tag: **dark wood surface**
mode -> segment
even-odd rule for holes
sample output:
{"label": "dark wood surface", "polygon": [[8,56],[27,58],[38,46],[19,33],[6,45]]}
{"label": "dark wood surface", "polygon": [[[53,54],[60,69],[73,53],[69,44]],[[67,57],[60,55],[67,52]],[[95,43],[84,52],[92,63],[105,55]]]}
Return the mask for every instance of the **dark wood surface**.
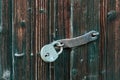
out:
{"label": "dark wood surface", "polygon": [[[120,78],[120,0],[1,0],[0,3],[0,80],[6,80],[7,77],[10,80],[119,80]],[[90,31],[95,30],[99,32],[100,34],[99,38],[95,41],[78,47],[64,49],[63,53],[59,57],[55,62],[51,63],[45,63],[41,58],[39,54],[40,51],[43,46],[52,42],[56,40],[75,37],[83,34]],[[24,55],[20,57],[15,56],[15,54],[21,54],[24,53]]]}

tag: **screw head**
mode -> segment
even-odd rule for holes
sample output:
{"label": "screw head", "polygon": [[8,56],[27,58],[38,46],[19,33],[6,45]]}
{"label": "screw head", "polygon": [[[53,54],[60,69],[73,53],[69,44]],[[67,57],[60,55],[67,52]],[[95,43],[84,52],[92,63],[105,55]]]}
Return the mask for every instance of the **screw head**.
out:
{"label": "screw head", "polygon": [[45,10],[41,8],[39,11],[41,12],[39,13],[45,13],[46,11]]}
{"label": "screw head", "polygon": [[25,27],[26,25],[25,19],[24,21],[23,19],[20,23],[21,27]]}
{"label": "screw head", "polygon": [[114,10],[110,10],[112,11],[109,11],[107,15],[107,19],[108,21],[112,21],[116,19],[117,15],[116,11]]}
{"label": "screw head", "polygon": [[77,69],[72,69],[72,75],[75,76],[77,75],[78,71]]}

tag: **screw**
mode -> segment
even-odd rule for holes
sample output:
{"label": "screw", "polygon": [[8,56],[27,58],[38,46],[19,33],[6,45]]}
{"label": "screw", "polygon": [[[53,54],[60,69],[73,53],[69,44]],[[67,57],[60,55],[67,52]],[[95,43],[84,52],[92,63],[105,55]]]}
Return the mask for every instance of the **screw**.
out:
{"label": "screw", "polygon": [[78,72],[77,69],[72,69],[72,75],[75,76],[76,76]]}
{"label": "screw", "polygon": [[83,62],[85,60],[82,59],[79,61]]}
{"label": "screw", "polygon": [[28,8],[27,11],[30,13],[28,14],[32,14],[33,10],[32,12],[32,8]]}
{"label": "screw", "polygon": [[33,53],[31,53],[31,56],[33,56]]}
{"label": "screw", "polygon": [[114,10],[110,10],[112,11],[109,11],[107,15],[107,19],[108,21],[112,21],[115,20],[116,16],[117,17],[116,11]]}
{"label": "screw", "polygon": [[39,13],[45,13],[46,11],[45,10],[41,8],[39,11],[41,12]]}
{"label": "screw", "polygon": [[25,27],[26,24],[24,23],[26,23],[25,20],[22,20],[20,23],[21,27]]}

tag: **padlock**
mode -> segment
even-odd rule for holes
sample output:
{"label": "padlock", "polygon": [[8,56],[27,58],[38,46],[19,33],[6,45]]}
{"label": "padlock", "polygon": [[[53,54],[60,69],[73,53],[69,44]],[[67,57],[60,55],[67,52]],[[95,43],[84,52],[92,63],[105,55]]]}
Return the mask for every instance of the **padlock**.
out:
{"label": "padlock", "polygon": [[[58,58],[59,54],[61,54],[63,50],[62,44],[60,42],[56,41],[52,43],[47,45],[43,46],[40,53],[42,59],[46,62],[53,62]],[[60,51],[56,51],[55,46],[56,45],[62,46],[60,47]]]}

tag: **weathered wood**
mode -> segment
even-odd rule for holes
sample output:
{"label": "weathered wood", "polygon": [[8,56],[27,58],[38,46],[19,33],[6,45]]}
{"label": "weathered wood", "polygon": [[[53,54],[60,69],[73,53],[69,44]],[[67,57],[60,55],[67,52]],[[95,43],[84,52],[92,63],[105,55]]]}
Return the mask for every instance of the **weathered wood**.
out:
{"label": "weathered wood", "polygon": [[[54,40],[62,39],[65,38],[69,38],[70,36],[70,14],[69,15],[70,11],[70,0],[55,0],[54,5],[54,31],[55,35],[53,39]],[[64,50],[64,52],[60,54],[59,58],[55,61],[54,66],[54,75],[55,73],[54,78],[55,76],[54,80],[69,80],[70,74],[70,65],[69,67],[70,63],[70,57],[69,59],[70,55],[69,48],[68,50]]]}
{"label": "weathered wood", "polygon": [[[116,80],[120,79],[119,74],[120,74],[119,69],[120,71],[120,67],[119,63],[120,65],[119,59],[120,61],[120,54],[119,56],[120,49],[120,45],[119,47],[120,43],[119,41],[120,37],[119,38],[120,31],[119,33],[120,28],[119,30],[120,24],[120,11],[119,13],[120,7],[120,1],[118,0],[108,0],[107,8],[108,12],[112,11],[112,10],[116,11],[117,17],[117,18],[112,20],[108,22],[106,31],[107,33],[107,50],[106,48],[107,54],[107,79],[110,80]],[[113,17],[115,16],[110,16]]]}
{"label": "weathered wood", "polygon": [[[87,47],[88,47],[87,57],[88,61],[87,60],[88,64],[88,70],[87,68],[88,72],[87,79],[94,80],[99,80],[99,66],[98,68],[99,64],[99,45],[98,41],[94,41],[94,42],[90,44],[89,43]],[[94,30],[92,29],[99,31],[100,24],[99,23],[99,11],[100,9],[98,5],[99,5],[100,0],[95,1],[97,0],[92,0],[89,2],[88,0],[87,6],[88,4],[87,9],[87,30]]]}
{"label": "weathered wood", "polygon": [[[52,41],[64,38],[69,37],[69,31],[70,23],[69,25],[70,17],[69,11],[70,9],[70,1],[68,0],[67,1],[61,0],[53,0],[49,2],[49,30],[50,34],[49,39],[51,43]],[[59,58],[54,62],[56,63],[50,63],[49,70],[50,68],[50,74],[49,72],[50,78],[50,80],[65,80],[63,79],[69,80],[69,54],[66,50],[65,52],[61,54]]]}
{"label": "weathered wood", "polygon": [[[100,64],[101,72],[100,76],[101,76],[100,80],[118,80],[120,79],[119,74],[120,74],[119,71],[119,54],[118,54],[120,49],[119,49],[118,45],[119,47],[119,35],[118,37],[119,31],[120,20],[119,17],[120,19],[119,13],[120,5],[119,7],[120,1],[116,0],[110,0],[106,1],[102,0],[101,3],[100,12],[101,10],[100,20],[101,24],[99,25],[101,25],[100,29],[101,29],[100,48]],[[113,15],[109,15],[107,14],[111,11],[114,11],[112,10],[116,11],[117,15],[117,17],[118,18],[114,19],[112,17],[114,17]],[[109,18],[110,16],[111,18],[111,21]]]}
{"label": "weathered wood", "polygon": [[[98,55],[99,55],[98,47],[99,49],[98,42],[99,41],[95,41],[91,43],[90,43],[87,45],[82,46],[74,48],[73,48],[72,52],[73,56],[72,57],[73,61],[71,65],[72,67],[71,74],[72,72],[72,79],[70,80],[86,80],[84,79],[93,80],[98,80],[99,73],[98,68],[99,70],[98,66],[99,59]],[[73,35],[74,37],[85,33],[91,30],[95,30],[99,31],[99,5],[98,7],[99,3],[99,0],[95,1],[96,0],[87,1],[89,0],[74,0],[74,12],[73,16],[74,14],[73,21]]]}
{"label": "weathered wood", "polygon": [[[30,70],[30,77],[29,75],[30,79],[31,80],[35,80],[36,75],[35,77],[36,73],[35,75],[35,62],[36,64],[35,59],[35,51],[34,50],[35,46],[34,48],[35,36],[34,38],[35,32],[34,34],[35,30],[35,12],[36,14],[35,9],[35,1],[33,0],[28,0],[28,7],[27,11],[28,15],[28,27],[29,25],[28,30],[28,34],[29,32],[28,36],[29,38],[28,39],[30,42],[30,44],[28,44],[29,48],[28,49],[30,50],[28,50],[30,53],[30,55],[28,55],[30,58],[30,64],[29,62]],[[30,28],[29,29],[29,27],[30,27]],[[28,71],[28,73],[29,73],[29,72]],[[34,73],[34,74],[33,75],[33,73]]]}
{"label": "weathered wood", "polygon": [[[114,37],[115,33],[115,28],[112,27],[115,25],[114,20],[113,22],[108,20],[107,19],[108,23],[106,27],[106,41],[107,41],[106,46],[107,48],[106,49],[107,55],[106,53],[107,57],[106,56],[107,60],[107,64],[106,62],[107,70],[106,68],[107,73],[106,77],[107,75],[107,80],[115,80],[115,63],[116,65],[115,58],[115,48],[112,47],[115,47],[115,35]],[[107,11],[108,9],[107,14],[110,10],[114,10],[115,8],[115,3],[116,5],[115,0],[108,0],[107,3]],[[107,17],[108,19],[108,16]]]}
{"label": "weathered wood", "polygon": [[120,35],[119,37],[120,31],[120,1],[118,0],[116,0],[116,4],[115,8],[117,15],[116,21],[115,24],[115,48],[114,46],[115,50],[115,80],[116,80],[120,79],[120,53],[119,55],[120,51],[120,40],[119,42],[120,38]]}
{"label": "weathered wood", "polygon": [[107,75],[106,77],[107,71],[106,73],[107,69],[106,71],[107,67],[106,64],[107,66],[107,56],[106,47],[107,49],[106,42],[107,42],[106,39],[106,32],[107,18],[107,1],[103,0],[101,0],[100,3],[100,34],[101,32],[100,36],[101,34],[100,39],[100,52],[99,57],[100,55],[99,62],[99,79],[102,80],[107,80]]}
{"label": "weathered wood", "polygon": [[[4,79],[10,76],[11,80],[119,80],[120,78],[120,41],[120,35],[119,37],[120,31],[120,0],[1,0],[0,3],[0,80]],[[55,62],[51,63],[45,63],[40,57],[39,53],[42,47],[42,46],[55,40],[73,37],[75,37],[83,34],[91,30],[95,30],[101,32],[98,40],[82,46],[71,48],[73,49],[64,49],[63,53],[59,57]],[[22,53],[26,54],[20,57],[15,56],[15,54],[20,54]],[[113,14],[110,14],[110,10],[114,12]],[[9,76],[5,77],[7,72]]]}
{"label": "weathered wood", "polygon": [[[10,79],[10,74],[11,70],[10,72],[11,62],[11,49],[10,51],[11,47],[10,49],[11,42],[11,38],[9,37],[11,37],[9,33],[10,29],[9,28],[9,23],[11,22],[10,19],[9,10],[10,12],[9,7],[10,4],[8,2],[8,0],[3,0],[5,1],[1,0],[0,3],[0,79],[8,79],[6,78]],[[5,74],[9,73],[8,74],[8,75]]]}
{"label": "weathered wood", "polygon": [[[49,0],[48,7],[49,7],[48,10],[49,15],[48,13],[49,17],[48,16],[49,20],[48,22],[49,24],[49,42],[52,42],[53,41],[54,33],[54,7],[55,9],[54,5],[54,1],[56,0]],[[49,74],[48,80],[54,80],[54,63],[50,63],[48,69],[49,67],[49,69],[48,76]]]}
{"label": "weathered wood", "polygon": [[35,44],[32,46],[36,47],[34,48],[35,62],[35,74],[36,80],[46,80],[49,76],[50,75],[46,76],[48,72],[48,64],[44,62],[43,61],[40,56],[41,55],[38,55],[42,46],[49,42],[49,34],[48,19],[48,0],[35,0],[35,27],[34,25],[35,29],[35,35],[34,33],[35,39],[34,37],[35,41],[34,39]]}
{"label": "weathered wood", "polygon": [[[87,61],[87,57],[86,59],[87,55],[86,49],[87,47],[85,46],[81,46],[81,48],[77,47],[73,48],[71,54],[72,55],[71,58],[71,66],[70,64],[71,68],[71,79],[69,80],[76,80],[80,79],[80,80],[84,79],[82,80],[86,79],[87,71],[86,65]],[[85,24],[86,22],[86,18],[85,20],[86,16],[87,6],[86,7],[87,0],[81,1],[73,0],[73,37],[74,37],[84,34],[83,32],[84,32],[86,28],[86,24]]]}
{"label": "weathered wood", "polygon": [[[28,23],[29,19],[28,10],[29,8],[27,3],[29,2],[26,0],[22,1],[24,0],[13,0],[13,4],[14,3],[12,6],[14,7],[12,8],[14,12],[13,11],[12,19],[13,17],[13,22],[11,23],[15,23],[12,26],[12,42],[13,40],[12,44],[13,48],[12,46],[13,50],[12,48],[13,51],[12,52],[13,57],[12,55],[13,63],[12,61],[13,67],[12,65],[13,71],[13,78],[11,79],[16,80],[29,80],[31,79],[30,74],[31,73],[30,70],[31,72],[30,68],[31,70],[30,65],[30,60],[31,50],[30,52],[31,46],[31,26],[29,26],[29,21]],[[25,55],[18,57],[20,56],[16,56],[16,54],[23,54]]]}

